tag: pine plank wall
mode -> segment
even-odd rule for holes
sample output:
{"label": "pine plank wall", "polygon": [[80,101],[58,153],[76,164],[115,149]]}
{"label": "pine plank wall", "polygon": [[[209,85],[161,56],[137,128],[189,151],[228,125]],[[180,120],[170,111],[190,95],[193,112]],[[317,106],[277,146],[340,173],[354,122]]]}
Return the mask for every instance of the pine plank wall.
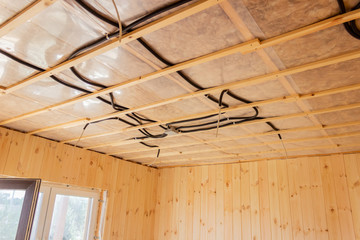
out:
{"label": "pine plank wall", "polygon": [[21,177],[29,177],[40,178],[46,181],[69,184],[78,186],[98,188],[108,190],[108,201],[105,228],[105,235],[103,239],[152,239],[148,237],[153,235],[153,231],[157,176],[156,169],[149,168],[123,161],[115,158],[37,137],[1,128],[0,129],[0,174]]}
{"label": "pine plank wall", "polygon": [[337,239],[360,239],[360,154],[352,154],[282,160],[208,166],[168,168],[157,170],[126,162],[107,156],[6,129],[0,127],[0,174],[22,177],[38,177],[48,181],[86,187],[93,187],[109,190],[109,195],[105,229],[105,239],[180,239],[227,239]]}

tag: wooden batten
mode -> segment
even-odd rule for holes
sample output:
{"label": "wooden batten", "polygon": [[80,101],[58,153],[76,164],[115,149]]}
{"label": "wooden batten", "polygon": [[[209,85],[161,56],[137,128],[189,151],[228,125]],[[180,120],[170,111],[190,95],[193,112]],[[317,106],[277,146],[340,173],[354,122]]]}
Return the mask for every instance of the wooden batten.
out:
{"label": "wooden batten", "polygon": [[36,0],[27,6],[22,10],[14,16],[6,21],[0,25],[0,37],[4,36],[12,30],[24,23],[45,9],[57,1],[58,0]]}

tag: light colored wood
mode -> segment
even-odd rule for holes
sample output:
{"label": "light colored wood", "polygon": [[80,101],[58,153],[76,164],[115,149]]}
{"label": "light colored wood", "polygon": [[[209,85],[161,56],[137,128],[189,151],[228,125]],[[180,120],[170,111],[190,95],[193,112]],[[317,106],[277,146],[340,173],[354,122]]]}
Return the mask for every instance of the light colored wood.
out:
{"label": "light colored wood", "polygon": [[[221,165],[216,167],[216,203],[215,207],[216,211],[216,239],[224,239],[225,234],[225,230],[224,223],[225,225],[224,210],[224,165]],[[194,168],[195,172],[196,168]]]}
{"label": "light colored wood", "polygon": [[27,6],[15,15],[0,25],[0,37],[4,36],[5,35],[14,29],[23,24],[42,11],[57,1],[58,0],[36,0]]}
{"label": "light colored wood", "polygon": [[280,213],[280,224],[282,239],[284,240],[289,239],[293,238],[292,237],[291,211],[289,197],[289,190],[288,171],[286,161],[276,161],[277,180],[278,182],[279,199]]}
{"label": "light colored wood", "polygon": [[299,183],[299,190],[300,194],[301,204],[303,223],[303,228],[304,238],[307,239],[316,239],[314,217],[314,212],[311,195],[309,169],[306,159],[304,161],[300,161],[299,166],[300,176],[301,176],[298,181]]}
{"label": "light colored wood", "polygon": [[245,236],[242,235],[243,230],[242,215],[243,210],[242,203],[242,193],[241,182],[242,184],[241,177],[241,172],[240,165],[237,165],[232,167],[232,188],[233,192],[232,197],[232,222],[234,226],[232,230],[232,239],[244,239]]}
{"label": "light colored wood", "polygon": [[[287,115],[283,115],[275,117],[270,117],[262,119],[258,119],[251,121],[245,122],[241,124],[243,126],[255,124],[268,122],[288,119],[302,117],[306,117],[310,115],[314,115],[334,112],[354,109],[360,107],[360,103],[353,103],[355,104],[350,104],[346,105],[327,108],[314,110],[310,112],[303,112],[295,113]],[[87,147],[89,149],[97,148],[107,146],[116,146],[123,145],[140,142],[142,140],[140,139],[131,139],[127,140],[123,140],[118,142],[114,142],[96,145]],[[167,137],[174,137],[187,135],[191,135],[193,133],[180,133],[182,132],[178,133],[179,134],[169,136]],[[231,124],[233,125],[228,125],[222,128],[233,128],[238,126],[235,124]],[[38,131],[43,131],[41,130],[35,130]]]}
{"label": "light colored wood", "polygon": [[[265,136],[281,134],[286,133],[305,131],[309,131],[318,130],[322,128],[325,129],[332,129],[336,128],[352,126],[359,125],[360,121],[353,121],[355,122],[350,122],[331,125],[319,126],[315,126],[299,128],[295,128],[283,130],[275,131],[271,131],[263,133],[249,134],[237,136],[227,137],[220,137],[204,141],[201,143],[210,143],[227,141],[245,138],[249,138],[255,136],[253,135],[260,136]],[[195,145],[200,143],[196,142],[192,142],[190,143],[171,144],[167,145],[161,146],[161,149],[166,149],[179,147],[190,146]],[[135,148],[137,149],[132,149],[113,152],[109,153],[110,154],[134,153],[144,152],[145,151],[149,151],[149,149],[143,148]],[[156,147],[158,148],[153,148],[155,149],[159,149],[160,147]],[[296,141],[298,140],[294,140],[292,141]]]}
{"label": "light colored wood", "polygon": [[342,238],[351,240],[355,238],[354,226],[352,216],[349,196],[349,192],[347,182],[345,169],[344,164],[344,160],[342,156],[338,156],[332,157],[330,159],[331,168],[333,172],[334,180],[334,185],[338,212]]}
{"label": "light colored wood", "polygon": [[[241,231],[242,239],[252,239],[252,235],[251,230],[252,227],[251,222],[251,206],[250,185],[250,173],[249,164],[245,163],[240,166],[240,183],[241,187],[240,191],[241,203]],[[236,226],[236,222],[233,222],[234,229]],[[235,189],[234,188],[234,192],[239,190]]]}
{"label": "light colored wood", "polygon": [[339,215],[337,207],[336,195],[334,185],[335,187],[333,172],[330,160],[332,157],[331,155],[330,157],[321,159],[320,162],[321,175],[322,179],[325,203],[326,214],[329,233],[329,239],[343,239],[341,235],[341,231],[339,219]]}
{"label": "light colored wood", "polygon": [[[179,156],[188,155],[198,153],[202,153],[215,152],[220,150],[222,151],[238,149],[245,148],[245,149],[253,147],[264,146],[271,144],[277,144],[282,146],[282,142],[285,143],[294,143],[310,141],[319,140],[338,138],[344,138],[348,137],[359,136],[360,134],[360,130],[359,132],[355,132],[333,135],[323,136],[307,138],[291,139],[280,140],[274,141],[264,141],[263,143],[245,144],[236,145],[227,147],[223,147],[215,149],[204,149],[187,151],[175,152],[169,152],[165,153],[160,157]],[[153,154],[149,154],[147,155],[141,155],[134,157],[131,158],[132,160],[145,158],[149,158],[153,157]]]}
{"label": "light colored wood", "polygon": [[120,42],[117,37],[97,46],[90,50],[72,59],[45,70],[45,71],[25,79],[10,86],[6,89],[6,93],[9,93],[29,85],[74,66],[80,63],[90,59],[108,51],[137,39],[145,35],[160,29],[185,18],[202,11],[221,2],[221,0],[201,0],[171,13],[161,18],[136,29],[130,33],[123,35]]}
{"label": "light colored wood", "polygon": [[[317,157],[308,157],[285,160],[277,160],[231,164],[222,164],[214,166],[180,167],[180,169],[186,169],[190,174],[180,174],[180,178],[174,174],[170,174],[161,180],[160,185],[173,181],[183,182],[182,177],[200,191],[198,206],[201,214],[201,209],[205,209],[203,204],[207,206],[208,212],[216,211],[216,237],[203,239],[229,240],[248,239],[329,239],[345,239],[352,234],[357,226],[349,224],[346,232],[341,231],[341,236],[337,235],[337,231],[327,227],[327,222],[325,212],[329,202],[327,190],[334,192],[338,190],[344,191],[348,190],[350,195],[352,191],[357,189],[352,187],[360,178],[358,170],[360,165],[357,161],[360,154],[345,155],[345,168],[339,168],[343,179],[335,183],[334,187],[330,188],[322,185],[323,179],[328,185],[328,179],[335,178],[339,174],[333,171],[324,173],[319,164],[341,160],[341,155]],[[252,205],[248,208],[252,209],[258,198],[259,219],[258,226],[253,226],[253,215],[244,213],[247,203]],[[207,178],[210,188],[212,178],[216,186],[216,202],[210,201],[211,191],[207,191],[207,197],[202,189]],[[185,238],[190,240],[200,239],[203,224],[194,224],[191,237]],[[353,200],[350,196],[350,203],[359,206],[359,202],[351,202],[358,199],[357,192],[353,192]],[[170,209],[171,213],[185,211],[180,205],[176,205],[176,209]],[[258,230],[250,231],[250,237],[247,230],[242,227],[251,224],[251,229],[258,228]],[[159,223],[165,225],[168,218],[165,216],[159,219]],[[199,215],[192,215],[193,221],[200,220]],[[200,221],[209,229],[209,217],[206,222]],[[353,211],[351,216],[360,216],[358,212]],[[192,182],[191,177],[195,175],[199,179]],[[337,209],[342,207],[344,203],[334,205]],[[238,209],[240,203],[242,209],[240,216]],[[160,169],[160,174],[170,169]],[[344,171],[348,174],[349,169],[351,176],[343,175]],[[279,220],[276,224],[274,221],[274,216]],[[339,223],[335,228],[341,228]],[[243,237],[237,236],[239,232]],[[316,206],[320,206],[319,212]],[[259,235],[253,234],[257,232]]]}
{"label": "light colored wood", "polygon": [[250,179],[250,185],[251,211],[251,227],[252,239],[256,239],[259,240],[261,236],[260,214],[260,207],[259,180],[258,167],[258,163],[251,163],[250,165],[249,163]]}
{"label": "light colored wood", "polygon": [[325,209],[325,205],[323,197],[324,195],[322,187],[322,182],[321,178],[319,162],[319,157],[313,158],[307,158],[306,160],[308,165],[311,185],[311,193],[314,212],[315,229],[316,235],[316,239],[329,239],[326,217]]}
{"label": "light colored wood", "polygon": [[[145,178],[140,178],[146,174],[147,167],[142,166],[122,161],[112,157],[63,144],[37,137],[1,128],[0,129],[0,174],[17,177],[23,177],[40,178],[45,181],[78,186],[102,189],[108,191],[108,197],[105,227],[105,234],[104,239],[125,239],[124,236],[131,236],[131,239],[143,239],[142,236],[152,236],[154,228],[147,228],[143,231],[138,231],[137,225],[144,227],[146,223],[152,223],[155,218],[154,214],[150,215],[149,219],[143,218],[143,214],[145,202],[148,201],[150,207],[155,206],[156,187],[154,186],[157,182],[157,175],[155,171],[150,172],[148,177],[149,183],[145,185]],[[133,202],[130,209],[131,216],[126,215],[128,198]],[[139,182],[134,178],[127,177],[131,174],[140,174]],[[124,228],[127,221],[136,227]],[[139,212],[135,213],[137,208],[139,207]],[[129,190],[130,185],[135,187]]]}
{"label": "light colored wood", "polygon": [[268,176],[270,206],[270,213],[271,221],[270,219],[271,229],[271,233],[272,239],[282,239],[282,235],[280,226],[281,222],[280,216],[279,195],[278,185],[277,174],[276,165],[276,161],[272,161],[268,163]]}
{"label": "light colored wood", "polygon": [[352,212],[353,222],[354,226],[354,230],[356,239],[360,239],[360,203],[359,205],[360,199],[360,155],[358,154],[353,154],[344,156],[343,155],[344,159],[346,175],[348,186],[350,201]]}
{"label": "light colored wood", "polygon": [[[159,160],[159,157],[154,163],[154,165],[162,163],[168,164],[169,163],[186,162],[193,163],[198,161],[200,162],[203,160],[221,159],[225,159],[229,158],[236,159],[237,157],[246,156],[256,155],[269,154],[282,152],[285,156],[285,152],[283,148],[279,148],[281,149],[277,149],[262,151],[256,151],[239,153],[235,153],[223,156],[213,155],[215,156],[201,157],[197,157],[179,158],[172,160]],[[317,146],[317,145],[305,147],[294,148],[290,148],[286,149],[288,153],[289,152],[295,151],[295,152],[299,151],[303,151],[317,149],[332,149],[335,147],[340,148],[338,149],[343,148],[358,147],[360,143],[355,143],[351,144],[347,144],[341,145],[339,144],[334,146],[333,144],[327,145],[323,145]],[[248,161],[243,161],[237,160],[237,162],[246,162]],[[341,152],[340,149],[339,152]]]}
{"label": "light colored wood", "polygon": [[258,164],[259,182],[259,191],[260,199],[259,203],[260,209],[260,218],[261,236],[261,240],[265,240],[270,238],[268,237],[271,236],[271,227],[270,208],[269,192],[268,177],[268,166],[266,162],[261,162]]}

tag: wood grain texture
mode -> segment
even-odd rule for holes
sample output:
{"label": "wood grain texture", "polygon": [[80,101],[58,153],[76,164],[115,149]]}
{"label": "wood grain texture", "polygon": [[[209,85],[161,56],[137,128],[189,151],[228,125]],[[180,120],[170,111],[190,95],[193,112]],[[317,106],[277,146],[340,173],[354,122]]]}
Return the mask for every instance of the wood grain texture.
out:
{"label": "wood grain texture", "polygon": [[123,161],[115,158],[71,146],[58,143],[37,137],[6,129],[0,127],[0,174],[5,175],[19,177],[33,177],[40,178],[47,181],[84,187],[98,188],[103,189],[108,191],[108,197],[104,239],[153,239],[153,234],[155,215],[156,192],[158,176],[157,175],[157,170]]}
{"label": "wood grain texture", "polygon": [[[189,207],[194,200],[193,218],[187,218],[186,231],[186,239],[277,239],[359,239],[360,197],[359,192],[360,166],[359,162],[360,154],[348,154],[317,157],[308,157],[285,160],[278,160],[192,167],[180,167],[159,169],[160,175],[172,169],[181,169],[180,174],[169,174],[166,179],[159,177],[158,196],[162,199],[164,190],[161,186],[166,186],[170,181],[174,187],[178,180],[180,184],[187,183],[188,193],[194,194],[194,198],[189,199],[189,195],[178,199],[179,203],[172,205],[178,209],[167,209],[166,215],[160,211],[155,213],[159,229],[169,221],[168,215],[174,221],[174,214],[179,214],[178,222],[183,219],[182,212],[188,217]],[[185,239],[172,235],[171,237],[158,239]],[[216,234],[211,234],[214,227]],[[216,195],[212,192],[215,187]],[[216,221],[212,220],[214,215]]]}
{"label": "wood grain texture", "polygon": [[197,167],[185,167],[153,169],[118,160],[111,157],[17,132],[0,128],[0,174],[22,177],[39,177],[47,181],[109,190],[105,228],[105,239],[257,239],[359,239],[360,211],[360,154],[337,155],[317,157],[307,157],[285,160],[274,160],[221,165],[208,165]]}

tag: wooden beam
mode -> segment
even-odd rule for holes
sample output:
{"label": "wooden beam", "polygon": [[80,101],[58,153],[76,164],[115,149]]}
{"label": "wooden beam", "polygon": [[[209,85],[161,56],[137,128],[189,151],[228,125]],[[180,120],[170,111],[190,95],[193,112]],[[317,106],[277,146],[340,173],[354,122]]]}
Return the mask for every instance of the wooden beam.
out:
{"label": "wooden beam", "polygon": [[224,161],[216,162],[200,162],[189,164],[180,164],[167,166],[165,165],[163,166],[159,165],[155,166],[159,169],[169,168],[182,167],[191,167],[200,166],[219,165],[232,164],[248,162],[258,162],[262,161],[281,160],[285,160],[297,158],[297,159],[301,158],[316,157],[334,155],[342,155],[360,153],[360,149],[359,151],[349,151],[343,152],[345,151],[341,151],[334,153],[314,154],[293,155],[290,155],[286,157],[285,156],[281,157],[261,158],[254,159],[248,160],[239,160],[223,162]]}
{"label": "wooden beam", "polygon": [[217,4],[223,0],[201,0],[194,3],[167,15],[161,18],[136,29],[130,33],[126,34],[122,37],[121,42],[117,37],[97,46],[90,50],[70,60],[64,62],[48,69],[35,75],[18,82],[12,85],[6,89],[6,92],[9,93],[29,85],[74,66],[80,63],[90,59],[108,51],[115,48],[130,42],[145,35],[160,29],[183,19],[206,9]]}
{"label": "wooden beam", "polygon": [[36,0],[28,5],[14,16],[7,20],[3,23],[0,26],[0,37],[4,36],[5,35],[14,29],[27,21],[57,1],[58,0]]}
{"label": "wooden beam", "polygon": [[[266,146],[270,144],[282,144],[282,141],[278,140],[274,141],[268,141],[260,143],[246,144],[234,145],[227,147],[219,147],[219,149],[205,149],[177,152],[179,151],[168,152],[162,153],[159,158],[174,156],[181,156],[185,155],[203,153],[216,152],[220,150],[222,151],[226,151],[230,150],[247,148],[256,147]],[[356,132],[353,132],[334,135],[321,136],[315,137],[306,138],[288,139],[284,139],[283,142],[286,143],[296,143],[310,141],[323,140],[341,138],[351,137],[360,135],[360,131]],[[148,158],[153,158],[154,154],[153,153],[134,157],[130,157],[129,160],[134,160]]]}
{"label": "wooden beam", "polygon": [[132,148],[127,150],[117,151],[109,153],[106,155],[126,154],[133,153],[146,152],[155,150],[160,149],[168,149],[181,147],[192,146],[199,144],[208,143],[215,143],[227,141],[231,141],[240,139],[249,138],[256,136],[268,136],[282,134],[298,132],[310,131],[314,131],[323,129],[324,130],[345,127],[349,127],[353,126],[360,125],[360,121],[355,121],[353,122],[349,122],[337,124],[323,126],[321,125],[306,127],[288,129],[276,131],[273,131],[258,133],[242,135],[227,137],[220,137],[207,140],[204,140],[200,143],[195,142],[164,145],[158,147],[150,148],[152,149],[146,148],[135,148],[137,149]]}
{"label": "wooden beam", "polygon": [[[189,158],[185,158],[173,160],[168,160],[160,161],[156,160],[153,164],[154,165],[161,163],[166,163],[187,162],[191,162],[205,160],[215,159],[234,158],[234,156],[213,156],[209,157],[203,157]],[[286,149],[287,152],[298,151],[302,151],[318,149],[329,149],[334,148],[334,145],[330,144],[332,145],[313,146],[296,148],[292,148]],[[249,152],[234,154],[236,158],[237,157],[256,155],[278,153],[279,151],[284,152],[284,149],[278,149],[276,150],[261,151],[255,152]],[[355,143],[353,144],[343,144],[345,145],[339,144],[336,146],[339,148],[356,147],[360,147],[360,143]]]}
{"label": "wooden beam", "polygon": [[[265,82],[281,77],[306,71],[350,60],[355,59],[360,57],[360,50],[356,50],[351,52],[333,57],[313,62],[279,71],[274,72],[259,76],[237,81],[214,87],[191,93],[184,94],[182,95],[148,104],[122,111],[104,115],[90,119],[89,122],[93,122],[113,117],[117,117],[129,113],[148,109],[192,98],[212,93],[220,92],[225,89],[235,89]],[[79,97],[76,99],[82,99],[81,101],[97,96],[117,90],[119,85],[117,85],[112,87],[94,92],[94,93]],[[58,125],[40,129],[30,132],[30,134],[62,128],[68,127],[66,122]],[[0,122],[0,124],[8,123],[11,119]],[[79,125],[83,124],[83,119],[79,119]],[[76,121],[69,123],[74,127]],[[354,88],[358,88],[358,86],[354,84]],[[150,75],[148,73],[145,77]],[[174,65],[175,68],[178,65]],[[249,106],[252,104],[246,104]],[[20,118],[20,116],[14,118]],[[140,81],[141,77],[138,78]]]}

